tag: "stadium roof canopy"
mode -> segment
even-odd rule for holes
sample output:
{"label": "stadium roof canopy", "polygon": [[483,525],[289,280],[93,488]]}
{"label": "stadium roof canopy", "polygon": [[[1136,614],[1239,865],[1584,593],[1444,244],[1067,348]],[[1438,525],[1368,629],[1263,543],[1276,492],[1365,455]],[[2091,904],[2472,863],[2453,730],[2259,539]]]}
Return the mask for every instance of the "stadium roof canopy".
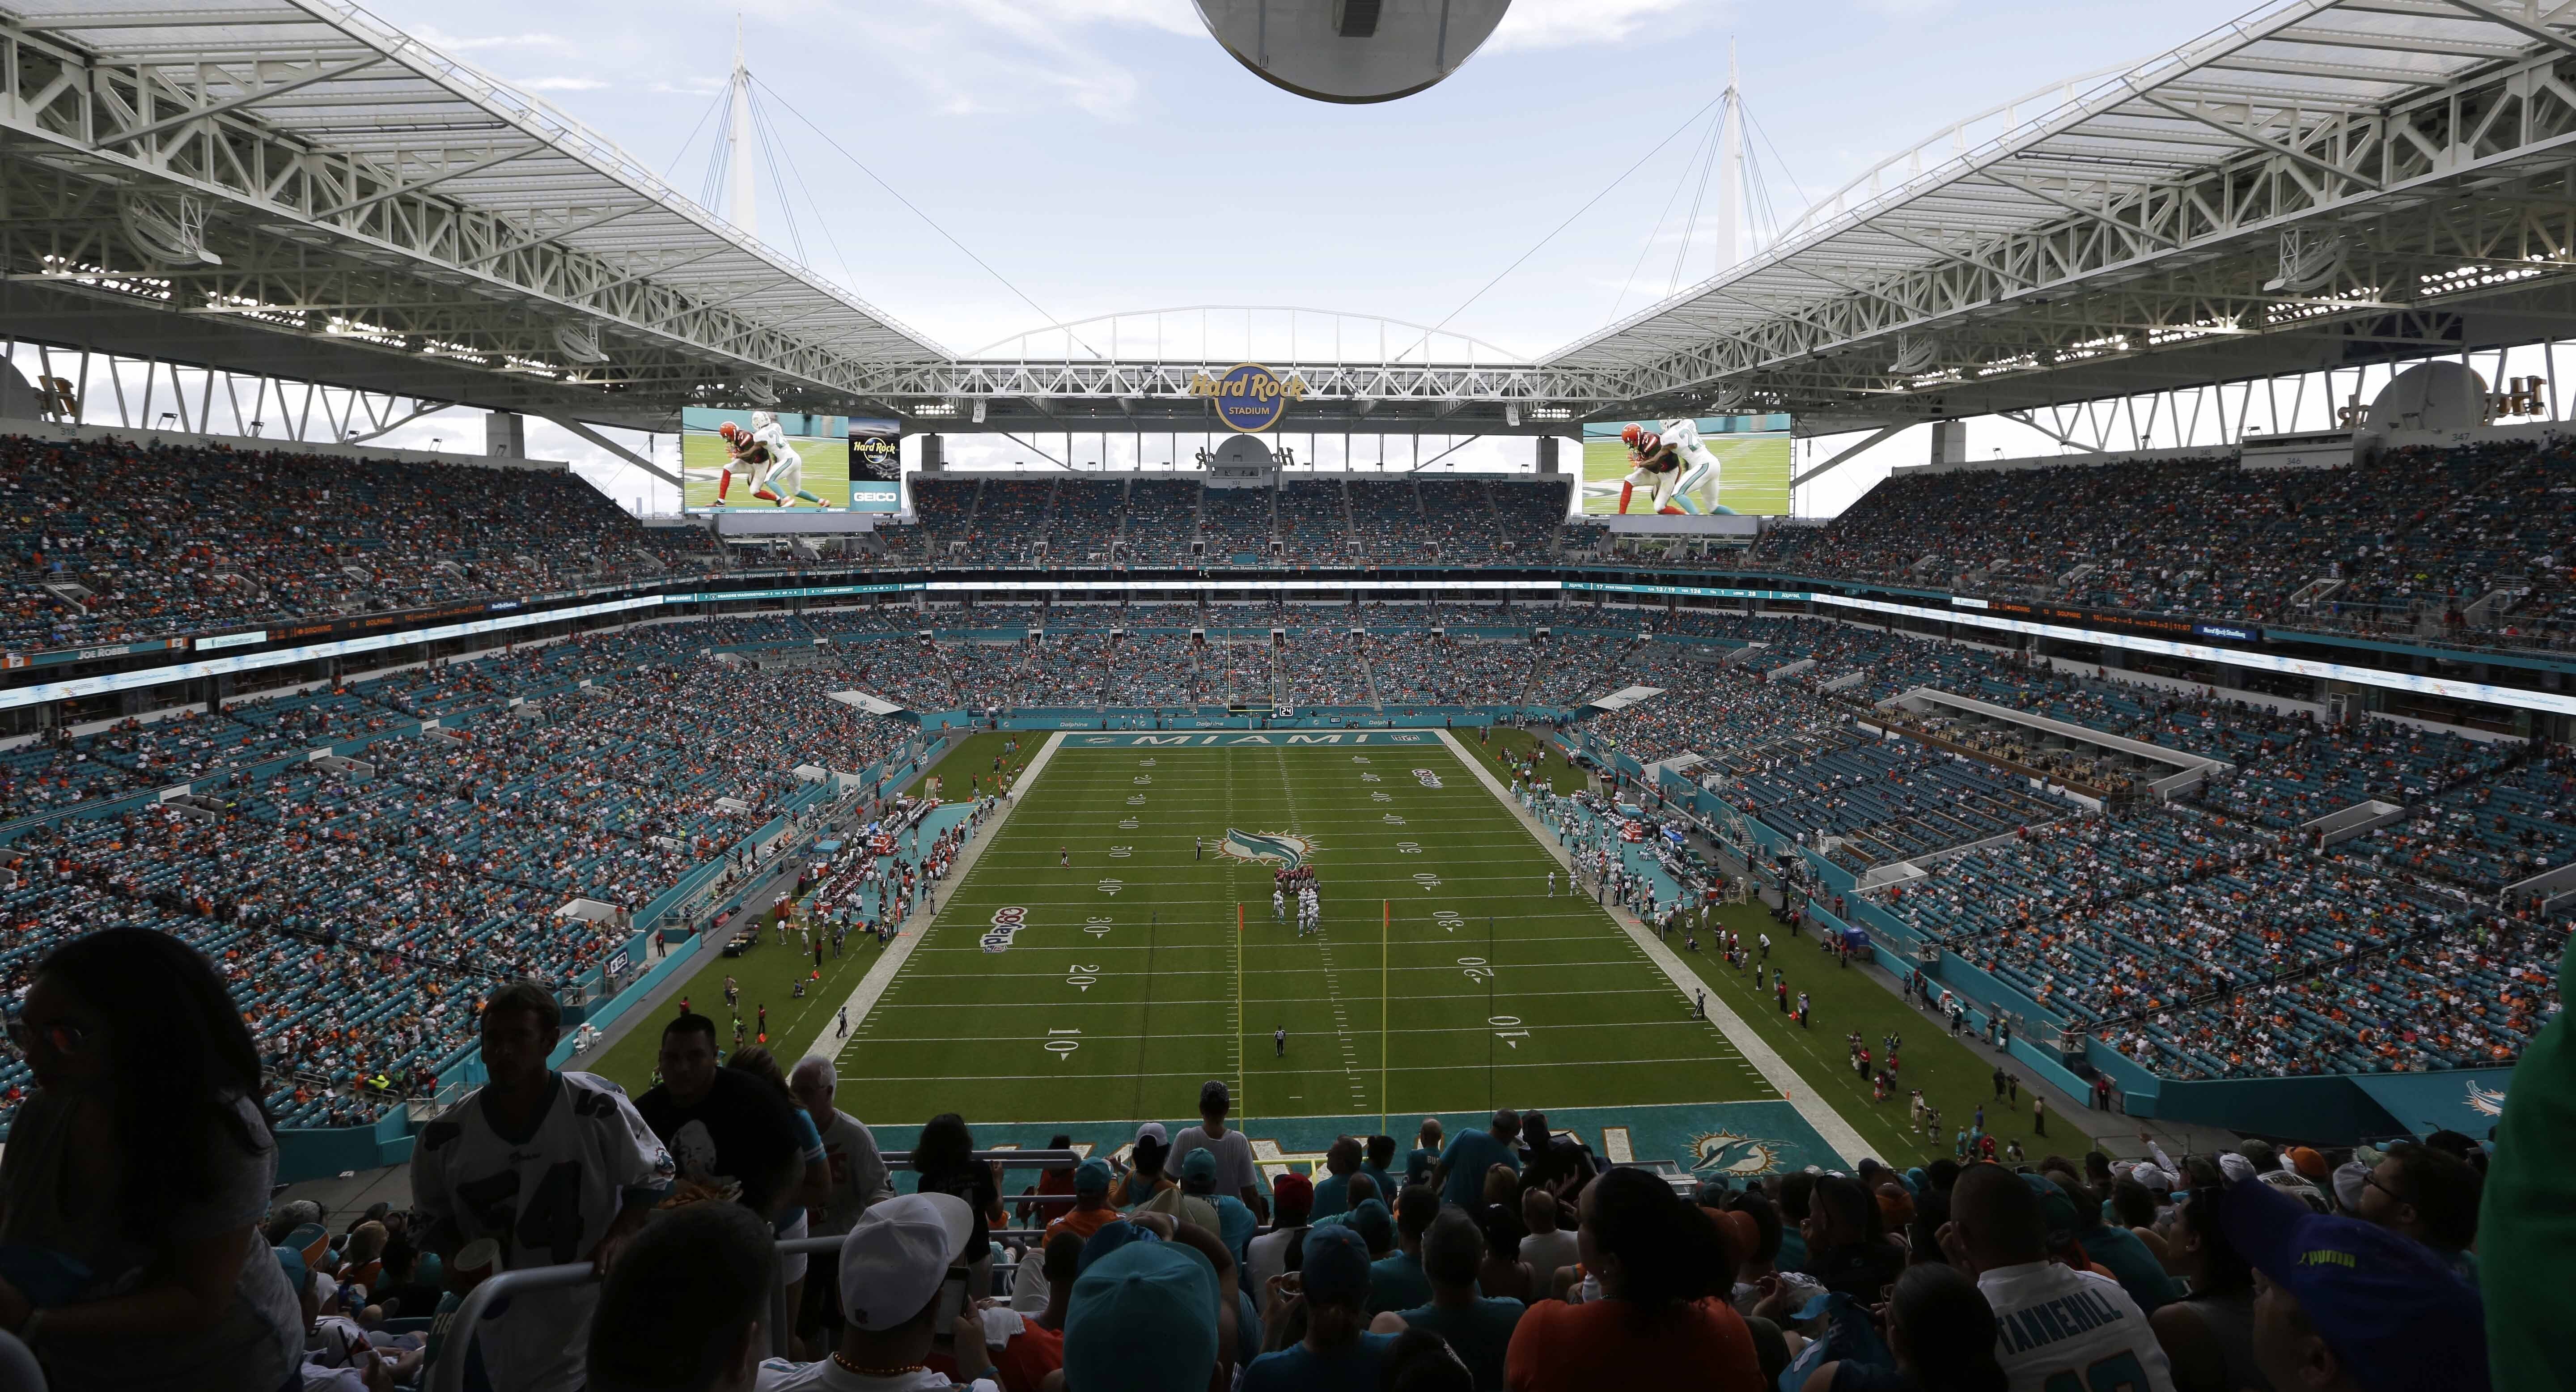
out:
{"label": "stadium roof canopy", "polygon": [[236,0],[145,9],[101,0],[10,0],[0,15],[12,99],[0,122],[6,288],[0,316],[15,333],[89,347],[613,423],[663,425],[688,401],[845,401],[873,363],[945,358],[947,351],[829,280],[736,230],[607,139],[548,105],[421,43],[355,6],[314,0]]}
{"label": "stadium roof canopy", "polygon": [[[2010,104],[1902,151],[1805,215],[1761,255],[1532,364],[1398,333],[1387,352],[1269,361],[1313,371],[1297,429],[1441,433],[1565,431],[1573,418],[1753,409],[1793,411],[1806,433],[1974,415],[2550,337],[2576,309],[2576,20],[2503,0],[2291,0],[2021,117]],[[200,8],[124,9],[103,0],[0,0],[9,100],[0,110],[0,327],[25,338],[564,418],[668,430],[685,403],[900,412],[958,428],[1127,431],[1207,428],[1189,380],[1240,360],[1101,341],[1102,325],[1053,327],[1063,343],[958,356],[723,221],[606,139],[545,104],[337,0],[216,0]]]}
{"label": "stadium roof canopy", "polygon": [[1972,121],[1899,152],[1805,214],[1766,252],[1543,358],[1541,367],[1613,377],[1609,391],[1628,410],[1678,413],[1718,406],[1794,410],[1805,430],[1956,417],[2546,338],[2568,323],[2576,230],[2576,9],[2510,0],[2291,0],[2070,95],[1971,144]]}

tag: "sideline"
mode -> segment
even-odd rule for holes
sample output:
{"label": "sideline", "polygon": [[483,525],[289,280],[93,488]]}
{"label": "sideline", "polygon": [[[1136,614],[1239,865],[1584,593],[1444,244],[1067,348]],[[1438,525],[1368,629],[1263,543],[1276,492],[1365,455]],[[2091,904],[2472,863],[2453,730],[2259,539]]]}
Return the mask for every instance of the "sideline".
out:
{"label": "sideline", "polygon": [[[1847,1164],[1855,1165],[1876,1151],[1757,1031],[1744,1021],[1718,995],[1708,996],[1709,1016],[1731,1044]],[[1445,745],[1522,824],[1551,856],[1572,876],[1571,854],[1515,799],[1489,768],[1446,729],[1437,732]],[[1694,999],[1693,991],[1702,985],[1667,946],[1622,908],[1602,906],[1687,1003]]]}
{"label": "sideline", "polygon": [[[916,908],[911,918],[897,929],[883,955],[863,976],[841,1008],[850,1014],[850,1037],[834,1036],[835,1015],[823,1016],[825,1024],[803,1056],[837,1060],[933,925],[936,916],[925,906]],[[1009,821],[1023,792],[1032,788],[1064,738],[1064,732],[1054,732],[1014,781],[1011,793],[984,829],[963,848],[950,878],[951,897]]]}

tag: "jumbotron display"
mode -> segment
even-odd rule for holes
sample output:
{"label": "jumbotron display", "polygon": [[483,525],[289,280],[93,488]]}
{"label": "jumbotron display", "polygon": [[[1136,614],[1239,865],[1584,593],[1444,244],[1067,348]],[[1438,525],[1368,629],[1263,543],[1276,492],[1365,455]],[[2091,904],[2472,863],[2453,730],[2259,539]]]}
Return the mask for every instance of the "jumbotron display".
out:
{"label": "jumbotron display", "polygon": [[1581,512],[1594,515],[1647,514],[1780,516],[1790,512],[1791,444],[1789,416],[1779,414],[1585,423]]}
{"label": "jumbotron display", "polygon": [[[683,412],[682,459],[685,510],[695,513],[768,509],[814,511],[896,511],[898,506],[896,470],[888,468],[895,434],[890,422],[854,422],[838,415],[687,407]],[[864,425],[869,443],[868,463],[853,482],[853,439]]]}

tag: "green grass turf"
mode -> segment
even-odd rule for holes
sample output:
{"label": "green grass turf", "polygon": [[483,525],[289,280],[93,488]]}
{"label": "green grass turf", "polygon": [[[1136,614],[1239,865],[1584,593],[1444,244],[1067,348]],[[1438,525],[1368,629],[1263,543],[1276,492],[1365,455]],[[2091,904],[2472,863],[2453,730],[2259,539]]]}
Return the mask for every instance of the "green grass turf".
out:
{"label": "green grass turf", "polygon": [[[977,1121],[1069,1121],[1191,1116],[1201,1082],[1219,1077],[1236,1086],[1237,1117],[1409,1114],[1475,1109],[1770,1099],[1774,1093],[1710,1023],[1688,1019],[1688,1005],[1594,903],[1545,888],[1554,861],[1444,746],[1060,750],[951,897],[927,937],[838,1060],[850,1109],[875,1121],[914,1122],[951,1110]],[[1192,835],[1218,841],[1229,827],[1311,837],[1325,904],[1325,934],[1301,938],[1270,919],[1270,868],[1192,852]],[[1005,952],[979,945],[1003,907],[1027,911]],[[1288,1030],[1287,1057],[1273,1057],[1272,1029]],[[1385,1014],[1392,1057],[1380,1058],[1381,1009]],[[1393,912],[1381,952],[1380,901]]]}
{"label": "green grass turf", "polygon": [[[2092,1146],[2083,1126],[2094,1114],[2064,1115],[2051,1110],[2046,1138],[2033,1134],[2030,1089],[2023,1088],[2018,1104],[1995,1099],[1991,1079],[1998,1062],[2010,1073],[2021,1069],[1972,1035],[1955,1040],[1932,1018],[1907,1007],[1901,999],[1860,968],[1837,968],[1812,936],[1793,937],[1759,905],[1720,908],[1720,919],[1750,945],[1766,930],[1774,941],[1770,962],[1785,974],[1793,1002],[1800,990],[1809,993],[1812,1028],[1802,1029],[1779,1010],[1766,982],[1757,989],[1751,966],[1739,976],[1704,938],[1701,953],[1678,952],[1712,993],[1757,1029],[1794,1070],[1867,1139],[1880,1159],[1914,1164],[1953,1153],[1952,1133],[1968,1127],[1974,1107],[1986,1105],[1986,1128],[2000,1147],[2017,1136],[2032,1162],[2053,1151],[2077,1157]],[[1882,1036],[1899,1035],[1902,1082],[1885,1103],[1872,1102],[1872,1087],[1850,1065],[1848,1035],[1859,1029],[1875,1063],[1883,1058]],[[1917,1087],[1941,1113],[1942,1135],[1937,1146],[1909,1127],[1907,1092]]]}
{"label": "green grass turf", "polygon": [[[1494,727],[1490,741],[1480,741],[1472,730],[1455,730],[1454,735],[1502,785],[1509,788],[1517,776],[1506,755],[1526,762],[1532,750],[1542,744],[1539,736],[1529,731],[1510,727]],[[1566,764],[1560,752],[1551,752],[1535,781],[1539,788],[1570,793],[1585,785],[1583,772]]]}
{"label": "green grass turf", "polygon": [[663,1024],[677,1014],[677,999],[686,995],[693,1011],[716,1020],[720,1047],[731,1047],[731,1018],[724,1005],[722,984],[730,974],[737,982],[748,1044],[755,1035],[758,1006],[767,1004],[771,1051],[789,1067],[802,1056],[881,954],[872,937],[854,933],[837,960],[826,950],[822,981],[808,983],[805,999],[793,998],[794,985],[813,968],[791,931],[787,946],[779,946],[773,933],[741,958],[711,957],[651,1019],[643,1020],[609,1048],[570,1065],[605,1076],[637,1094],[651,1085]]}
{"label": "green grass turf", "polygon": [[942,778],[941,796],[945,802],[963,802],[979,792],[991,793],[995,759],[1001,759],[1003,771],[1016,777],[1047,739],[1047,732],[980,732],[958,741],[929,769],[914,778],[901,792],[913,796],[925,796],[931,777]]}

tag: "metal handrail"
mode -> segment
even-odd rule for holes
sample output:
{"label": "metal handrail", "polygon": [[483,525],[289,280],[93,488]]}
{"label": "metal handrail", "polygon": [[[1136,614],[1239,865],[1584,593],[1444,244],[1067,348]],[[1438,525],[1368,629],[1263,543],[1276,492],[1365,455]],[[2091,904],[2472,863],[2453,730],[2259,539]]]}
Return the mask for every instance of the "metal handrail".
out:
{"label": "metal handrail", "polygon": [[[452,1315],[439,1357],[430,1367],[425,1392],[464,1392],[464,1368],[479,1323],[492,1301],[517,1292],[573,1288],[598,1279],[590,1262],[578,1262],[494,1273],[468,1292]],[[969,1155],[972,1162],[1001,1164],[1004,1168],[1073,1169],[1086,1157],[1073,1150],[977,1150]],[[787,1309],[783,1268],[770,1291],[768,1329],[772,1357],[788,1357],[793,1312]],[[837,1235],[781,1240],[775,1245],[780,1257],[836,1253],[843,1239]],[[1045,1228],[997,1228],[988,1230],[990,1240],[1034,1243],[1044,1239]],[[1074,1195],[1001,1196],[1002,1204],[1070,1204]],[[909,1164],[910,1152],[883,1152],[880,1158],[892,1169]]]}

